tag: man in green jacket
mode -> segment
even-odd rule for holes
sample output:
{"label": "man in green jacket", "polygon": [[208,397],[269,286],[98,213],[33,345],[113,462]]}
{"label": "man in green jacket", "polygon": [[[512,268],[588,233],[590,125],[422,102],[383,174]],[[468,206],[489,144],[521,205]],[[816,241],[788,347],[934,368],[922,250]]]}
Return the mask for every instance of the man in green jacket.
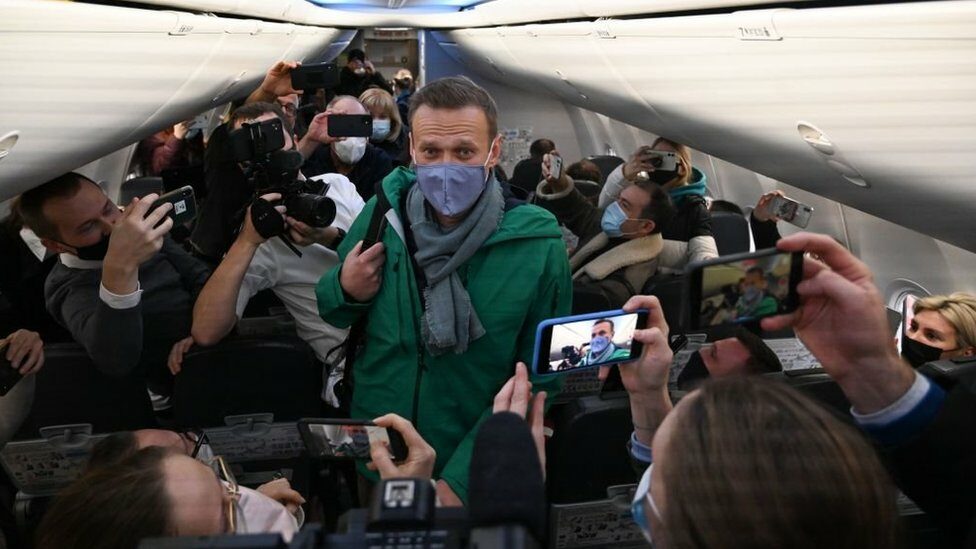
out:
{"label": "man in green jacket", "polygon": [[[391,207],[379,243],[364,250],[362,243],[378,200],[370,199],[338,249],[342,264],[326,273],[317,286],[319,313],[331,324],[345,329],[366,314],[365,347],[355,360],[352,418],[372,418],[391,412],[410,419],[437,453],[435,472],[441,504],[462,504],[467,498],[468,471],[474,439],[480,422],[491,414],[493,396],[513,374],[516,361],[531,363],[536,327],[541,320],[568,314],[571,306],[571,283],[566,252],[554,216],[540,208],[506,199],[491,173],[500,156],[496,106],[486,91],[464,77],[452,77],[434,81],[415,93],[411,101],[411,148],[415,171],[400,167],[384,179],[380,189]],[[534,389],[556,390],[555,381],[535,382]]]}

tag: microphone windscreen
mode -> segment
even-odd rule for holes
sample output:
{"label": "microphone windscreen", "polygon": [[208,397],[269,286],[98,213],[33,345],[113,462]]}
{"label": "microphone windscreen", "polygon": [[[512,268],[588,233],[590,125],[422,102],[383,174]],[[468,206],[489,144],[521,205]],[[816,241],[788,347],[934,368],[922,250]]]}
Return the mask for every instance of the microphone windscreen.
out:
{"label": "microphone windscreen", "polygon": [[469,474],[468,507],[472,528],[519,524],[529,529],[540,541],[544,539],[546,510],[545,489],[541,465],[529,426],[523,418],[511,412],[502,412],[493,415],[483,423],[476,437]]}

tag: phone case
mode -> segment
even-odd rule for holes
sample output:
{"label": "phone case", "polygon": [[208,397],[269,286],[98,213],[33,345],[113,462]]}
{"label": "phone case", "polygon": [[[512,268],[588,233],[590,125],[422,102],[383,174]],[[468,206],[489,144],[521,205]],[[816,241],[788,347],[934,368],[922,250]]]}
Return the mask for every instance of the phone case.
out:
{"label": "phone case", "polygon": [[[532,373],[536,375],[559,375],[564,372],[546,372],[540,373],[538,361],[543,340],[543,335],[548,327],[566,323],[605,318],[633,314],[639,315],[648,313],[647,309],[642,309],[632,312],[628,312],[621,309],[549,319],[540,322],[537,328],[533,356]],[[601,366],[614,364],[625,361],[621,360],[601,364]],[[579,368],[571,371],[578,371],[586,368]]]}
{"label": "phone case", "polygon": [[[0,396],[6,395],[20,380],[23,376],[17,370],[13,368],[11,362],[6,359],[5,356],[0,355]],[[4,353],[6,347],[0,347],[0,353]]]}
{"label": "phone case", "polygon": [[328,118],[328,132],[331,137],[372,137],[372,118],[368,115],[330,115]]}

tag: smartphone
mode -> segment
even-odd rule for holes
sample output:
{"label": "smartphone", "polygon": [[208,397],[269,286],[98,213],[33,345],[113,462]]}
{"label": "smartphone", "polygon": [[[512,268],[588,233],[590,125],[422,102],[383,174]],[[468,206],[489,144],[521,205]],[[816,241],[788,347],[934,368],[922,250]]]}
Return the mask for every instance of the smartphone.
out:
{"label": "smartphone", "polygon": [[180,188],[164,194],[155,200],[150,208],[149,213],[167,202],[173,204],[173,208],[166,214],[173,219],[173,226],[183,225],[195,219],[197,211],[193,186],[187,185]]}
{"label": "smartphone", "polygon": [[340,459],[370,459],[370,443],[379,440],[388,443],[394,461],[403,461],[407,456],[407,447],[400,433],[395,430],[377,426],[371,421],[365,420],[322,418],[304,418],[298,421],[298,429],[304,441],[310,457],[317,458]]}
{"label": "smartphone", "polygon": [[372,115],[353,115],[333,114],[328,116],[328,134],[332,137],[372,137]]}
{"label": "smartphone", "polygon": [[562,159],[557,155],[549,154],[550,177],[554,179],[558,179],[561,175],[562,171]]}
{"label": "smartphone", "polygon": [[334,63],[320,63],[304,65],[290,71],[292,88],[305,91],[319,89],[332,89],[338,86],[339,80],[337,65]]}
{"label": "smartphone", "polygon": [[5,340],[0,346],[0,396],[6,395],[20,380],[23,376],[15,369],[10,361],[6,359],[6,351],[7,343]]}
{"label": "smartphone", "polygon": [[361,252],[365,251],[377,243],[381,241],[388,222],[386,216],[381,216],[374,231],[373,223],[371,222],[364,237]]}
{"label": "smartphone", "polygon": [[762,318],[787,313],[795,310],[799,302],[796,287],[802,278],[802,252],[782,252],[774,248],[751,253],[735,254],[689,265],[686,271],[686,329],[690,331],[711,327],[755,321]]}
{"label": "smartphone", "polygon": [[648,157],[647,161],[655,170],[668,171],[676,171],[678,158],[676,153],[672,151],[665,151],[648,148],[645,148],[641,154]]}
{"label": "smartphone", "polygon": [[901,321],[900,328],[895,335],[897,343],[896,346],[900,355],[903,350],[903,341],[910,329],[914,316],[914,306],[918,299],[916,296],[909,294],[903,300],[901,312]]}
{"label": "smartphone", "polygon": [[768,205],[769,212],[783,220],[802,228],[807,228],[814,208],[786,197],[775,196]]}
{"label": "smartphone", "polygon": [[646,325],[648,310],[640,310],[631,314],[620,310],[609,311],[545,320],[538,325],[533,366],[533,372],[538,375],[567,373],[581,369],[631,361],[639,357],[642,350],[642,344],[632,338],[636,328]]}

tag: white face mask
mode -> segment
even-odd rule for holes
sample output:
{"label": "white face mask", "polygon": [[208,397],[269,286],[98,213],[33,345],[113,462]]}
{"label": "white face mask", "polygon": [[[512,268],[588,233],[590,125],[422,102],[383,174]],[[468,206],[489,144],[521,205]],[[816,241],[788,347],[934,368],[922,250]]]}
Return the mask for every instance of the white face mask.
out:
{"label": "white face mask", "polygon": [[344,140],[335,142],[333,145],[335,152],[340,161],[347,165],[354,165],[362,158],[365,152],[367,143],[367,138],[345,138]]}
{"label": "white face mask", "polygon": [[282,535],[286,542],[290,541],[294,534],[298,532],[300,526],[295,516],[290,513],[282,504],[254,490],[240,486],[240,499],[237,504],[238,508],[237,534],[277,533]]}

